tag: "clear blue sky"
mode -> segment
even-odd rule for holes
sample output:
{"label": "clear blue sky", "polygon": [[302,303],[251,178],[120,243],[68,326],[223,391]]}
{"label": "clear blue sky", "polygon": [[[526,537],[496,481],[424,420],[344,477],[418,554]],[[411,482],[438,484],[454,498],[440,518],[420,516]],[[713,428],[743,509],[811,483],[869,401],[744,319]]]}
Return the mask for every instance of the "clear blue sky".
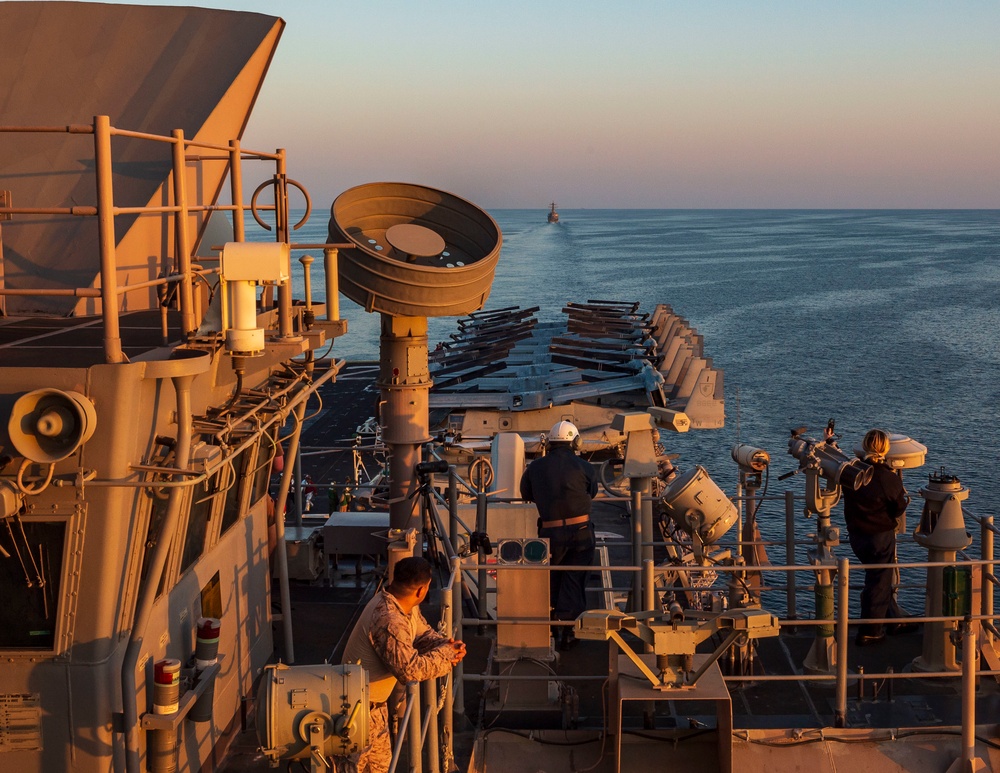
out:
{"label": "clear blue sky", "polygon": [[224,0],[199,4],[279,15],[288,23],[243,143],[255,149],[287,148],[290,175],[306,184],[319,206],[353,184],[398,179],[448,189],[488,208],[544,207],[553,199],[562,207],[941,207],[1000,208],[1000,2],[849,0],[830,3],[582,0],[448,1]]}

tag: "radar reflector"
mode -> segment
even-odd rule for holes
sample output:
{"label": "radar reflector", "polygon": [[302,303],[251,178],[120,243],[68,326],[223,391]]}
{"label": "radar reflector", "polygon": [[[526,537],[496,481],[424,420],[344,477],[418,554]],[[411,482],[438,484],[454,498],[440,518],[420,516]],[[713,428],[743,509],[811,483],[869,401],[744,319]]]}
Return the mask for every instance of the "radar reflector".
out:
{"label": "radar reflector", "polygon": [[452,194],[424,186],[402,183],[371,183],[344,191],[333,203],[330,224],[330,242],[349,242],[355,246],[339,250],[340,292],[368,311],[400,316],[427,317],[460,316],[480,309],[488,298],[503,238],[496,223],[484,210]]}
{"label": "radar reflector", "polygon": [[381,314],[379,387],[383,438],[389,449],[390,526],[399,529],[412,528],[415,517],[413,499],[408,493],[420,458],[420,447],[429,440],[428,397],[431,384],[427,346],[427,318],[469,314],[481,308],[489,295],[503,239],[498,226],[484,210],[452,194],[424,186],[402,183],[371,183],[347,190],[334,200],[329,227],[329,243],[338,243],[338,269],[340,292],[366,310]]}

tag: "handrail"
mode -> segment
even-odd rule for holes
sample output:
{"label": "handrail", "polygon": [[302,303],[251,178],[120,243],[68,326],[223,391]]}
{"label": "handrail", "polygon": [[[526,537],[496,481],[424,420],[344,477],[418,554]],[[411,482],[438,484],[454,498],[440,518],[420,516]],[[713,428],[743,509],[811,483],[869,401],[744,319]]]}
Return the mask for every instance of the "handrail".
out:
{"label": "handrail", "polygon": [[[119,326],[119,299],[130,293],[169,283],[180,284],[179,303],[183,336],[192,333],[197,327],[192,281],[194,275],[191,252],[188,248],[188,216],[193,213],[220,211],[234,212],[234,240],[243,241],[243,215],[248,208],[243,204],[241,190],[231,205],[187,203],[187,163],[227,163],[232,184],[242,180],[243,160],[275,162],[275,180],[284,180],[285,155],[283,150],[272,152],[241,149],[237,140],[224,145],[186,138],[180,129],[168,136],[113,127],[108,116],[95,116],[92,124],[0,126],[0,133],[54,133],[92,135],[94,144],[94,173],[97,195],[97,206],[43,207],[0,207],[0,215],[96,217],[99,223],[100,287],[22,289],[0,287],[0,298],[8,296],[100,298],[103,318],[105,361],[110,363],[124,362]],[[176,273],[119,288],[117,281],[116,237],[113,220],[119,215],[174,215]],[[170,205],[115,207],[113,190],[112,140],[115,136],[163,144],[171,146],[171,169],[174,203]],[[279,317],[281,336],[291,336],[290,291],[286,290]],[[261,205],[258,209],[276,212],[287,220],[287,205],[279,201],[272,206]],[[279,227],[278,238],[287,242],[288,230]],[[190,149],[216,151],[220,154],[188,153]],[[277,186],[276,195],[285,195],[284,182]]]}
{"label": "handrail", "polygon": [[[761,674],[724,676],[726,683],[784,681],[829,683],[833,679],[836,685],[833,725],[840,728],[846,727],[848,671],[848,625],[856,623],[890,624],[899,621],[894,618],[851,618],[849,610],[851,572],[888,568],[934,570],[956,566],[956,561],[898,561],[876,564],[853,564],[846,558],[840,558],[832,568],[837,570],[838,597],[833,619],[798,619],[795,607],[795,579],[800,572],[817,572],[817,565],[794,563],[794,546],[801,544],[815,544],[815,540],[796,540],[795,495],[786,491],[786,556],[793,559],[784,565],[762,566],[677,564],[664,567],[679,574],[694,574],[710,570],[720,573],[777,572],[788,576],[788,618],[778,621],[782,625],[809,626],[819,628],[833,626],[837,656],[832,673]],[[971,641],[975,641],[975,624],[988,644],[1000,634],[993,608],[992,585],[1000,585],[994,573],[993,536],[998,532],[991,517],[977,518],[982,528],[981,546],[982,558],[962,558],[958,564],[965,567],[982,567],[980,610],[946,615],[908,616],[907,622],[964,626],[966,654],[960,672],[948,669],[864,675],[868,679],[888,680],[911,679],[962,679],[963,705],[963,740],[970,749],[968,722],[974,722],[974,689],[976,678],[984,676],[1000,677],[1000,670],[976,669],[977,659],[968,654]],[[477,618],[461,616],[457,626],[541,625],[573,625],[568,622],[494,615],[494,619],[484,619],[482,604]],[[478,578],[480,598],[484,597],[485,572],[499,565],[486,563],[483,556],[453,559],[454,572]],[[449,492],[451,499],[451,517],[447,543],[450,550],[460,537],[456,502],[457,478],[455,467],[449,468]],[[552,680],[552,675],[527,676],[489,673],[462,675],[458,683],[482,681]],[[505,571],[569,571],[592,570],[592,566],[561,566],[504,564]],[[657,596],[653,572],[642,574],[645,607],[653,607]],[[486,519],[481,511],[488,498],[478,494],[476,530],[484,530]],[[605,680],[605,674],[576,676],[558,675],[560,680],[586,679]],[[624,574],[641,571],[639,566],[615,565],[612,570]],[[436,523],[439,534],[444,534],[443,525]],[[436,521],[437,509],[430,505]],[[462,522],[467,536],[471,530]]]}
{"label": "handrail", "polygon": [[[833,626],[837,655],[829,672],[732,675],[722,677],[727,684],[777,682],[836,684],[836,693],[831,721],[835,727],[845,727],[848,679],[848,626],[860,623],[891,624],[899,619],[850,617],[851,586],[850,574],[872,569],[935,570],[956,566],[956,561],[897,561],[875,564],[853,563],[843,556],[834,564],[803,564],[795,562],[795,547],[817,544],[815,537],[801,539],[802,518],[796,511],[796,501],[803,499],[790,492],[766,498],[786,502],[786,556],[791,559],[782,564],[764,566],[712,564],[660,565],[679,574],[695,574],[711,570],[721,575],[776,572],[788,577],[788,614],[778,624],[813,629]],[[461,594],[461,579],[478,580],[482,594],[486,573],[501,566],[474,555],[456,556],[458,545],[474,531],[484,531],[487,521],[484,505],[494,502],[521,502],[520,497],[502,497],[477,491],[457,474],[455,466],[449,465],[448,496],[428,491],[426,506],[440,542],[451,561],[450,586],[452,594]],[[907,617],[907,622],[964,627],[966,644],[975,638],[984,646],[1000,636],[1000,628],[992,604],[992,588],[1000,582],[994,574],[993,536],[999,532],[990,516],[973,518],[982,527],[981,558],[958,557],[957,566],[981,568],[981,608],[952,614],[929,614]],[[977,677],[996,677],[1000,682],[1000,669],[976,668],[977,659],[966,656],[960,669],[870,672],[858,676],[860,685],[866,680],[893,683],[899,680],[962,679],[964,708],[967,717],[974,698],[972,691]],[[800,572],[816,573],[819,568],[837,575],[837,605],[830,608],[833,617],[818,619],[799,619],[795,605],[795,589],[811,585],[795,585]],[[455,681],[447,696],[459,695],[465,683],[545,681],[605,681],[608,673],[520,675],[488,672],[466,674],[461,662],[453,672]],[[461,595],[456,595],[450,607],[456,638],[464,627],[492,628],[501,625],[572,626],[572,621],[494,615],[484,618],[484,605],[480,605],[480,616],[466,617],[462,612]],[[458,515],[459,484],[472,495],[477,521],[472,529]],[[563,566],[503,565],[504,571],[567,571],[596,570],[593,565]],[[713,550],[738,545],[782,545],[782,540],[740,540],[712,545]],[[655,603],[654,580],[651,573],[644,575],[642,596],[650,607]],[[615,564],[610,570],[623,575],[640,571],[649,561],[640,566]],[[438,503],[447,503],[450,511],[446,526]],[[963,720],[963,733],[967,736],[972,718]],[[642,546],[666,544],[661,541],[642,541]],[[911,584],[896,587],[917,587]]]}

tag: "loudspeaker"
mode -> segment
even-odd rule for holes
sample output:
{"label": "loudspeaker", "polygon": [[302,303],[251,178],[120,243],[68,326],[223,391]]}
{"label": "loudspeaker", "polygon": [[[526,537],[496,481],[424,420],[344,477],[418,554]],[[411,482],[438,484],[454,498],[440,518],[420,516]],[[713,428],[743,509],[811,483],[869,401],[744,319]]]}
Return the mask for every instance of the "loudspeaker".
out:
{"label": "loudspeaker", "polygon": [[96,426],[96,412],[92,403],[86,396],[74,391],[63,391],[55,389],[38,389],[23,395],[15,402],[8,424],[8,432],[14,447],[20,455],[36,463],[53,463],[68,457],[92,436]]}

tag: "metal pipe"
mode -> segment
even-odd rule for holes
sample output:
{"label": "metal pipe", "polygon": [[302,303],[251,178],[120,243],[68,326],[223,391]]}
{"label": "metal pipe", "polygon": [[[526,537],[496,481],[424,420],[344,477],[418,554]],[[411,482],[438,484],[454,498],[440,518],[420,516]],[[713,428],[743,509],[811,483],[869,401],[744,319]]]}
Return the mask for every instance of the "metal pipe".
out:
{"label": "metal pipe", "polygon": [[[453,549],[457,549],[459,534],[458,501],[458,480],[457,469],[455,465],[449,465],[448,472],[448,494],[449,516],[449,537]],[[454,556],[449,556],[449,558],[454,558]]]}
{"label": "metal pipe", "polygon": [[[122,664],[121,679],[122,705],[126,752],[126,770],[130,773],[140,773],[139,745],[138,741],[139,721],[136,703],[137,695],[136,668],[159,585],[166,564],[172,537],[178,528],[185,488],[170,489],[166,513],[150,561],[150,567],[145,584],[138,599]],[[186,467],[190,464],[193,424],[190,387],[195,376],[179,376],[172,378],[176,396],[178,429],[175,450],[175,466]]]}
{"label": "metal pipe", "polygon": [[101,298],[103,294],[101,289],[93,288],[60,288],[44,289],[2,288],[0,291],[0,296],[29,296],[78,297]]}
{"label": "metal pipe", "polygon": [[428,516],[432,522],[440,538],[446,557],[449,559],[458,554],[452,541],[449,533],[446,533],[445,526],[440,516],[435,498],[428,496],[425,501],[425,506]]}
{"label": "metal pipe", "polygon": [[[981,585],[981,614],[986,618],[992,618],[994,610],[994,586],[993,582],[994,572],[994,520],[993,516],[985,516],[981,521],[981,551],[982,559],[987,562],[982,568]],[[991,643],[993,638],[988,626],[983,626],[985,642]]]}
{"label": "metal pipe", "polygon": [[[294,473],[295,465],[287,463],[280,481],[276,506],[278,513],[275,520],[277,547],[277,564],[280,594],[280,601],[283,630],[283,639],[285,646],[285,661],[293,665],[295,661],[293,639],[287,553],[287,546],[285,542],[284,517],[281,506],[287,499],[291,478]],[[305,406],[304,400],[295,407],[294,415],[295,427],[289,439],[289,444],[286,453],[297,460]]]}
{"label": "metal pipe", "polygon": [[[743,554],[744,508],[744,479],[745,477],[741,469],[737,476],[736,495],[735,497],[737,510],[736,533],[738,537],[736,548],[736,555],[741,558]],[[747,505],[747,512],[751,509],[749,503]]]}
{"label": "metal pipe", "polygon": [[[644,559],[642,566],[642,573],[643,581],[642,585],[643,593],[642,598],[642,611],[653,611],[655,607],[655,590],[654,561],[651,559]],[[655,652],[652,642],[644,642],[644,652],[648,654]]]}
{"label": "metal pipe", "polygon": [[[396,736],[388,769],[388,773],[395,773],[396,768],[400,757],[403,743],[408,737],[408,733],[398,732]],[[407,691],[407,699],[405,704],[404,713],[402,720],[402,724],[409,724],[409,719],[412,714],[420,709],[414,705],[412,693],[412,688],[416,686],[413,682],[406,685]]]}
{"label": "metal pipe", "polygon": [[[464,698],[462,680],[462,661],[458,662],[449,676],[451,683],[445,691],[444,708],[444,743],[446,756],[445,761],[445,770],[451,770],[454,759],[454,736],[455,706],[464,707]],[[461,640],[461,632],[455,625],[456,618],[461,619],[461,560],[455,555],[450,561],[450,578],[448,586],[451,595],[444,611],[445,629],[453,639]],[[454,614],[457,608],[459,615]]]}
{"label": "metal pipe", "polygon": [[407,736],[410,764],[409,769],[410,773],[422,773],[421,736],[421,720],[419,708],[420,704],[420,682],[412,682],[407,685],[408,702],[412,708],[409,717]]}
{"label": "metal pipe", "polygon": [[[795,554],[795,497],[792,491],[785,491],[785,532],[786,536],[785,551],[785,563],[789,566],[796,565]],[[786,603],[788,619],[797,619],[796,602],[796,572],[789,572],[786,593]]]}
{"label": "metal pipe", "polygon": [[334,321],[340,319],[339,302],[339,277],[338,272],[339,254],[337,248],[324,248],[324,270],[326,290],[326,320]]}
{"label": "metal pipe", "polygon": [[231,140],[229,144],[230,187],[233,210],[233,227],[234,241],[241,242],[245,240],[244,207],[242,185],[242,161],[240,144],[239,140]]}
{"label": "metal pipe", "polygon": [[960,770],[965,771],[983,770],[982,766],[976,766],[975,739],[976,708],[975,703],[976,681],[976,636],[975,629],[970,619],[966,619],[963,624],[962,699],[962,754]]}
{"label": "metal pipe", "polygon": [[[724,681],[740,683],[747,682],[761,683],[774,682],[818,682],[829,683],[830,677],[824,674],[793,673],[780,675],[768,674],[729,675],[723,677]],[[911,679],[924,680],[935,678],[954,680],[957,676],[952,672],[922,672],[918,674],[903,672],[865,673],[863,667],[858,667],[858,680],[876,679],[882,681]],[[482,673],[464,675],[465,681],[474,682],[524,681],[551,681],[554,677],[550,674],[524,675],[510,675]],[[560,674],[558,678],[562,681],[607,681],[607,672],[602,674],[576,675]],[[1000,671],[978,671],[978,676],[1000,676]],[[858,694],[860,698],[864,690],[860,690]]]}
{"label": "metal pipe", "polygon": [[643,561],[654,559],[653,536],[653,499],[650,495],[652,478],[645,477],[640,479],[643,493],[647,495],[642,498],[641,517],[642,551],[642,557]]}
{"label": "metal pipe", "polygon": [[[463,618],[462,623],[479,624],[486,626],[495,626],[499,624],[510,625],[522,624],[527,625],[536,625],[545,619],[528,617],[529,618],[504,618],[500,623],[496,620],[480,620],[476,618]],[[779,625],[783,626],[816,627],[837,624],[835,618],[821,619],[790,620],[778,618]],[[866,622],[889,624],[898,623],[899,618],[864,618]],[[555,627],[564,626],[572,626],[575,621],[564,621],[550,620],[550,624]],[[929,622],[926,617],[907,617],[907,621],[920,622]],[[588,593],[604,594],[605,588],[587,588]],[[564,567],[570,570],[580,571],[593,569],[593,567],[577,566],[579,567]],[[521,568],[514,565],[505,565],[504,571],[515,571]],[[943,621],[954,621],[960,619],[955,617],[934,619]],[[981,616],[969,616],[974,620],[981,620]],[[533,571],[540,571],[546,567],[539,567]],[[920,672],[922,678],[927,672]],[[611,590],[621,590],[616,587]],[[954,678],[954,672],[950,672]]]}
{"label": "metal pipe", "polygon": [[[956,567],[955,559],[950,561],[906,562],[882,564],[854,564],[852,569],[874,569],[899,567],[904,568],[915,568]],[[768,565],[767,571],[796,573],[801,572],[813,573],[817,571],[816,567],[808,565],[781,565]],[[747,571],[745,566],[718,564],[712,564],[711,570],[722,574],[731,573],[741,573]],[[670,571],[683,574],[705,572],[704,565],[670,565]],[[942,620],[962,620],[966,615],[942,615],[938,616],[913,617],[913,621]],[[504,570],[537,571],[546,569],[547,567],[530,565],[507,565]],[[641,565],[615,565],[615,572],[639,572],[641,569]],[[980,559],[961,560],[961,566],[967,567],[983,566],[986,562]],[[871,621],[879,621],[898,622],[898,618],[872,618]],[[557,571],[567,569],[571,567],[548,567]],[[809,619],[803,619],[800,624],[809,625]],[[581,565],[572,567],[572,569],[588,568]],[[974,615],[972,619],[980,619],[982,615]],[[832,572],[836,569],[824,569],[819,570]],[[467,565],[466,569],[476,565]],[[829,622],[834,621],[831,615]]]}
{"label": "metal pipe", "polygon": [[179,273],[181,274],[180,297],[182,336],[186,337],[196,332],[197,326],[194,316],[193,289],[191,274],[191,261],[188,236],[188,218],[186,182],[186,149],[183,129],[174,129],[172,133],[174,140],[172,148],[174,201],[179,210],[175,217],[175,251]]}
{"label": "metal pipe", "polygon": [[[477,572],[478,608],[478,614],[481,621],[487,618],[486,595],[488,571],[486,565],[484,548],[480,544],[477,561],[480,567]],[[487,526],[487,504],[486,493],[480,491],[476,498],[476,532],[485,533]]]}
{"label": "metal pipe", "polygon": [[[275,203],[276,241],[283,243],[290,243],[288,215],[286,157],[284,149],[277,149],[278,158],[276,162],[277,172],[275,176]],[[292,289],[290,281],[278,286],[279,334],[281,338],[289,338],[294,337],[292,326]]]}
{"label": "metal pipe", "polygon": [[643,611],[654,611],[656,607],[655,577],[654,570],[654,562],[652,558],[644,560],[642,565],[643,583]]}
{"label": "metal pipe", "polygon": [[[87,485],[105,487],[153,488],[161,489],[187,488],[204,482],[247,448],[255,444],[275,422],[286,420],[288,413],[286,408],[259,424],[257,430],[234,448],[228,456],[223,456],[206,466],[202,472],[152,465],[129,465],[132,471],[174,475],[182,480],[160,481],[86,478]],[[308,398],[309,393],[292,399],[292,409]],[[313,384],[313,388],[325,381],[330,374],[326,374]],[[56,479],[53,484],[57,486],[65,485]],[[250,413],[257,413],[256,409]]]}
{"label": "metal pipe", "polygon": [[[462,611],[463,596],[462,589],[461,559],[456,556],[451,559],[451,567],[452,575],[451,586],[452,590],[451,623],[452,636],[460,640],[463,634],[462,625],[463,616]],[[458,713],[464,714],[464,659],[456,665],[452,673],[452,689],[447,692],[451,703],[450,719],[446,718],[449,735],[448,739],[449,745],[453,744],[453,715],[457,706]]]}
{"label": "metal pipe", "polygon": [[102,293],[102,317],[104,332],[105,361],[109,364],[121,363],[124,359],[119,328],[116,253],[116,239],[114,222],[113,179],[110,120],[108,116],[94,116],[95,161],[97,194],[101,289]]}
{"label": "metal pipe", "polygon": [[426,752],[428,773],[440,773],[440,756],[437,707],[436,700],[438,679],[432,678],[421,683],[422,687],[423,702],[427,709],[426,718],[426,725],[423,729],[426,735],[422,738],[422,745]]}
{"label": "metal pipe", "polygon": [[415,501],[410,496],[415,480],[415,467],[419,460],[420,447],[430,440],[428,425],[429,392],[432,382],[429,369],[427,349],[427,318],[381,314],[380,361],[378,384],[381,394],[383,438],[390,455],[390,527],[396,529],[420,528],[414,513]]}
{"label": "metal pipe", "polygon": [[[147,288],[176,283],[181,281],[181,276],[171,276],[159,277],[146,281],[133,283],[125,287],[120,287],[118,291],[119,295],[123,296],[128,293]],[[203,272],[193,271],[192,274],[196,275],[200,273],[217,273],[216,269],[210,269]]]}
{"label": "metal pipe", "polygon": [[302,527],[303,505],[303,479],[301,455],[297,453],[294,456],[293,468],[294,466],[294,495],[293,499],[295,522],[296,527]]}
{"label": "metal pipe", "polygon": [[631,478],[630,483],[632,520],[633,552],[633,565],[638,568],[633,572],[633,577],[630,608],[632,612],[641,612],[643,579],[642,571],[643,559],[642,532],[642,498],[641,479]]}
{"label": "metal pipe", "polygon": [[312,312],[311,277],[311,265],[315,259],[308,255],[300,257],[299,261],[303,267],[304,298],[306,311]]}
{"label": "metal pipe", "polygon": [[837,655],[836,670],[836,703],[835,726],[839,728],[846,727],[847,701],[847,678],[849,599],[849,561],[845,557],[838,560],[838,581],[836,631],[836,651]]}

